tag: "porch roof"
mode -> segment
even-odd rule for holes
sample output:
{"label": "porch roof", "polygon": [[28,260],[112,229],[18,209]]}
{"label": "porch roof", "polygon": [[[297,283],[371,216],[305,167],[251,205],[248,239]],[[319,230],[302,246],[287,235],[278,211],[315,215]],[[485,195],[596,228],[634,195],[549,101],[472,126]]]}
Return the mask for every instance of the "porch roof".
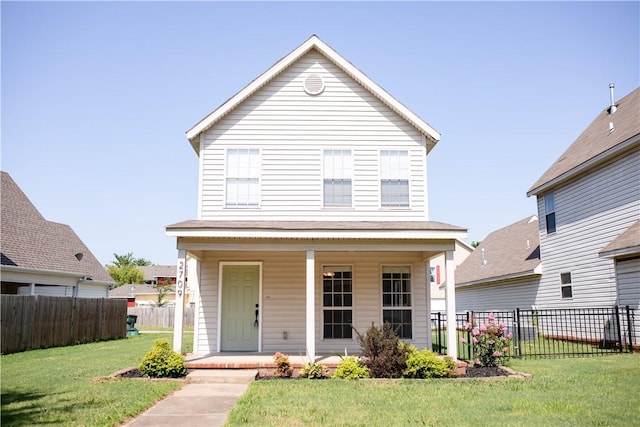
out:
{"label": "porch roof", "polygon": [[189,220],[167,226],[166,231],[168,236],[177,237],[207,237],[230,238],[303,238],[342,239],[346,238],[363,239],[454,239],[465,238],[467,230],[461,227],[434,221],[226,221],[204,220]]}

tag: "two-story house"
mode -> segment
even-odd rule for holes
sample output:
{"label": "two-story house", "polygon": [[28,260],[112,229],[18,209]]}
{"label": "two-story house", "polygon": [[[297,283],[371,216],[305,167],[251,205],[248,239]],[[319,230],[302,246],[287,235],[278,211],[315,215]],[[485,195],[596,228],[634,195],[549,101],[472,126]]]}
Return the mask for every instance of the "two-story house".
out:
{"label": "two-story house", "polygon": [[[197,296],[193,353],[202,354],[238,351],[303,354],[313,361],[317,353],[360,351],[354,328],[362,334],[373,324],[391,323],[402,339],[423,348],[431,345],[430,314],[429,258],[445,253],[447,279],[447,311],[454,319],[454,253],[457,239],[466,237],[466,229],[428,219],[427,156],[440,139],[440,134],[322,41],[313,35],[189,130],[186,136],[199,158],[198,218],[167,226],[167,235],[177,238],[178,255],[177,298],[183,297],[184,269],[189,262],[189,284]],[[182,349],[181,304],[177,303],[174,349]],[[452,320],[449,339],[455,343],[455,325]],[[448,346],[454,358],[456,346]]]}
{"label": "two-story house", "polygon": [[640,87],[616,102],[611,86],[611,102],[528,191],[527,196],[537,196],[539,224],[540,249],[543,271],[536,298],[536,305],[541,308],[596,307],[619,305],[628,305],[637,308],[640,297],[640,234],[637,229],[640,218]]}

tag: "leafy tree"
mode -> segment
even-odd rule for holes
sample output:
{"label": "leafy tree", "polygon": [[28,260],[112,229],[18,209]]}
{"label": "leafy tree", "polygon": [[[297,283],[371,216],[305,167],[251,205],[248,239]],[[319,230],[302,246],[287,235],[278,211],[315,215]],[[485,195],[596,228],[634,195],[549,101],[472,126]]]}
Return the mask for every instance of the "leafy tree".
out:
{"label": "leafy tree", "polygon": [[152,286],[157,290],[157,296],[155,304],[156,307],[163,307],[168,303],[165,300],[166,295],[171,291],[171,283],[168,281],[159,281],[158,283]]}
{"label": "leafy tree", "polygon": [[152,263],[144,258],[135,258],[131,252],[123,255],[114,254],[114,261],[106,266],[108,272],[116,283],[116,288],[124,284],[135,284],[144,283],[144,273],[136,267],[151,265]]}
{"label": "leafy tree", "polygon": [[473,241],[472,240],[471,245],[473,248],[477,248],[481,243],[480,241]]}

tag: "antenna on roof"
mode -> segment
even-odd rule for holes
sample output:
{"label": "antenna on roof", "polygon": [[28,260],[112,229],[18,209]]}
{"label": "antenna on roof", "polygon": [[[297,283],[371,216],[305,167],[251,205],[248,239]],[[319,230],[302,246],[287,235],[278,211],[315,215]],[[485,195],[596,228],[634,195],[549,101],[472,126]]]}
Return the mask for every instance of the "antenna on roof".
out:
{"label": "antenna on roof", "polygon": [[487,262],[485,258],[485,250],[483,247],[481,250],[482,260],[482,261],[481,265],[483,266],[487,264]]}

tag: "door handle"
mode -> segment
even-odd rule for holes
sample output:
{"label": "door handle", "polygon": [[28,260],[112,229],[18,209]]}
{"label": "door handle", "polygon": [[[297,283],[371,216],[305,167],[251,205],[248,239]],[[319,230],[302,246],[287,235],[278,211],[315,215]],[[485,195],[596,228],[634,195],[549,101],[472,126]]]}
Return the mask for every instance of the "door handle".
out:
{"label": "door handle", "polygon": [[255,316],[254,325],[253,325],[256,329],[259,325],[258,319],[259,315],[259,304],[255,304]]}

